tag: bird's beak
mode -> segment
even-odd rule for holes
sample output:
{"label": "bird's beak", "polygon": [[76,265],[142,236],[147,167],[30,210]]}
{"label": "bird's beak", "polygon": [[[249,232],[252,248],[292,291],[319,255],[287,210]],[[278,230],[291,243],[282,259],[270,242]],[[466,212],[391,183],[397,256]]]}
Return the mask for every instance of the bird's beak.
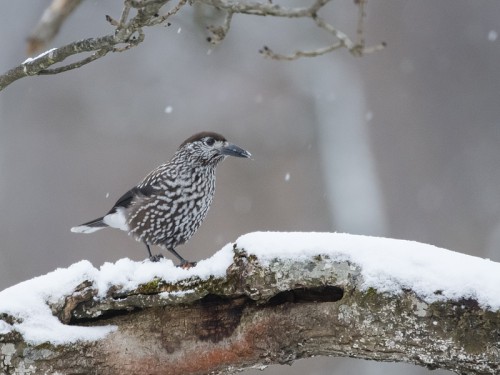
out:
{"label": "bird's beak", "polygon": [[247,151],[233,144],[227,143],[227,144],[223,146],[220,150],[220,152],[222,155],[239,157],[250,158],[252,155]]}

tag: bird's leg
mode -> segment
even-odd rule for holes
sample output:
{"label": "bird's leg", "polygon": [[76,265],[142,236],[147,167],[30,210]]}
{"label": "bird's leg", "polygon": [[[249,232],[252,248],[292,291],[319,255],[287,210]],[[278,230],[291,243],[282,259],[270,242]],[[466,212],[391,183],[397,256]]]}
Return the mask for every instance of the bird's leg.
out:
{"label": "bird's leg", "polygon": [[151,252],[149,244],[145,243],[149,256],[150,261],[153,262],[157,262],[164,257],[163,256],[162,254],[155,255],[153,256]]}
{"label": "bird's leg", "polygon": [[190,262],[186,260],[181,256],[172,248],[173,249],[166,249],[169,251],[179,259],[180,261],[179,267],[186,269],[196,266],[197,262]]}
{"label": "bird's leg", "polygon": [[150,259],[152,256],[152,255],[149,244],[145,243],[145,247],[146,246]]}

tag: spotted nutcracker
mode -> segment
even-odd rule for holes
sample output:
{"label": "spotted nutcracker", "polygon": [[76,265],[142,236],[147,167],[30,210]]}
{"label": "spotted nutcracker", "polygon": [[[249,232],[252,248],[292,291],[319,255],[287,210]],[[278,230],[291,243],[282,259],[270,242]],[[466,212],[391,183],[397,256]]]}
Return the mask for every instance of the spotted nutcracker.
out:
{"label": "spotted nutcracker", "polygon": [[151,255],[150,245],[157,245],[169,251],[179,259],[181,267],[189,267],[197,264],[187,261],[176,252],[175,248],[190,240],[205,218],[212,202],[215,189],[215,171],[218,164],[228,156],[249,158],[252,154],[229,142],[221,135],[213,132],[202,132],[192,136],[183,142],[169,162],[159,166],[151,172],[135,187],[126,192],[115,204],[107,214],[102,217],[72,228],[71,232],[90,233],[108,227],[116,228],[125,231],[137,240],[145,244],[151,261],[158,261],[163,255]]}

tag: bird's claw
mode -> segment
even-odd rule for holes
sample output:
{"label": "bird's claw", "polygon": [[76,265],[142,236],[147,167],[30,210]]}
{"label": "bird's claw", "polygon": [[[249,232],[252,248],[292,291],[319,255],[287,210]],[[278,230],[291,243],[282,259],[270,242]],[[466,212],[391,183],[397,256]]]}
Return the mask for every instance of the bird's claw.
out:
{"label": "bird's claw", "polygon": [[153,255],[149,258],[151,262],[158,262],[165,257],[161,254],[156,254],[158,255]]}

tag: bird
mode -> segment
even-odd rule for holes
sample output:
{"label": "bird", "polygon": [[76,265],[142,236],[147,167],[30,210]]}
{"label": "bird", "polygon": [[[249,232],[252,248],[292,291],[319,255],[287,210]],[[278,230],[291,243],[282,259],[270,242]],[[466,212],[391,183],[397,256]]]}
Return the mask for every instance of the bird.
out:
{"label": "bird", "polygon": [[155,245],[172,253],[180,262],[179,267],[188,268],[195,266],[197,262],[189,262],[176,251],[177,246],[184,244],[192,237],[205,219],[214,197],[216,176],[216,167],[228,156],[244,158],[251,158],[251,154],[238,146],[228,142],[224,136],[215,132],[205,131],[193,135],[184,141],[174,154],[170,161],[155,168],[137,185],[129,190],[119,198],[107,214],[96,219],[71,228],[72,233],[91,233],[109,227],[119,229],[126,232],[138,241],[145,244],[151,261],[156,262],[163,258],[162,254],[155,255],[151,254],[151,246]]}

